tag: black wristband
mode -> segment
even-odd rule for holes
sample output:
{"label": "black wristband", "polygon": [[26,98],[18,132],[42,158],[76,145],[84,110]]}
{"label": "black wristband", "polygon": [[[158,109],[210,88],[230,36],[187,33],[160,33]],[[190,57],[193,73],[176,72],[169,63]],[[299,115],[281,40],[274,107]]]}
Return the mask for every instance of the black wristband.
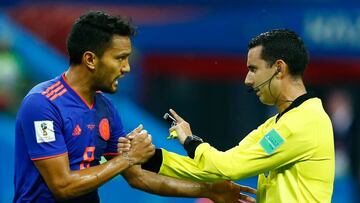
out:
{"label": "black wristband", "polygon": [[203,141],[201,138],[194,135],[190,136],[189,136],[185,139],[184,144],[184,148],[187,152],[188,156],[193,159],[195,157],[195,153],[197,146],[204,142]]}
{"label": "black wristband", "polygon": [[142,169],[143,169],[154,172],[154,173],[158,173],[161,167],[163,159],[162,150],[157,148],[155,150],[155,154],[145,163],[141,165]]}

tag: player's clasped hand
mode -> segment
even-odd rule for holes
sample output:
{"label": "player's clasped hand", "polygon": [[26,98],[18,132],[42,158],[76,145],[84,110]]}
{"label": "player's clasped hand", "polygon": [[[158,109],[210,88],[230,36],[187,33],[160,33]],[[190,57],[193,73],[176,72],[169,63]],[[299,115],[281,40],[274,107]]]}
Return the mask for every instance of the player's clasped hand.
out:
{"label": "player's clasped hand", "polygon": [[150,134],[145,130],[143,130],[143,127],[144,126],[140,125],[130,133],[128,134],[126,138],[121,139],[120,137],[118,141],[118,152],[124,154],[126,153],[127,158],[128,158],[132,165],[133,164],[141,164],[145,162],[151,157],[154,155],[155,151],[155,147],[152,143],[152,139]]}
{"label": "player's clasped hand", "polygon": [[141,123],[139,126],[129,133],[128,133],[126,137],[120,137],[118,140],[117,149],[118,147],[118,153],[123,154],[121,153],[128,152],[129,152],[131,147],[131,140],[137,135],[143,131],[143,126]]}

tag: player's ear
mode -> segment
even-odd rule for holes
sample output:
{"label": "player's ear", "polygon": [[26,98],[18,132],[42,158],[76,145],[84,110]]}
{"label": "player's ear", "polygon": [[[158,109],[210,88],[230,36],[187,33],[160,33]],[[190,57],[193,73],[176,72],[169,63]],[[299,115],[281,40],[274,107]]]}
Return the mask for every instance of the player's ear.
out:
{"label": "player's ear", "polygon": [[84,64],[90,69],[93,70],[95,70],[96,57],[95,53],[88,51],[86,51],[83,55],[82,59]]}

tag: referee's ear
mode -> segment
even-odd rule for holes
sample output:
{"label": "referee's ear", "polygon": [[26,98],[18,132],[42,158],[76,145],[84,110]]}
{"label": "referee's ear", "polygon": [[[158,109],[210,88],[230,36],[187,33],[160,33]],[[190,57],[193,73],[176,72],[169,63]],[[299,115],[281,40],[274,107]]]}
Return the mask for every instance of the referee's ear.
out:
{"label": "referee's ear", "polygon": [[94,71],[96,66],[95,66],[97,58],[95,54],[96,53],[94,53],[90,51],[86,51],[83,55],[82,60],[83,64],[91,70]]}

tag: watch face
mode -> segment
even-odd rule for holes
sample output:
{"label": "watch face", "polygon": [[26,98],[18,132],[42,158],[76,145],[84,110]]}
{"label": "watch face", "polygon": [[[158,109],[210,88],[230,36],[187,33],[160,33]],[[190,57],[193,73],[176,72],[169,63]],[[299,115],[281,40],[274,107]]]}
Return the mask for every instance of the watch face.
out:
{"label": "watch face", "polygon": [[191,135],[193,136],[188,136],[185,140],[184,145],[188,145],[189,144],[193,141],[197,142],[195,141],[197,141],[202,143],[203,141],[201,138],[195,135]]}
{"label": "watch face", "polygon": [[198,141],[203,142],[202,138],[199,137],[195,135],[190,136],[192,137],[192,140],[194,140]]}

